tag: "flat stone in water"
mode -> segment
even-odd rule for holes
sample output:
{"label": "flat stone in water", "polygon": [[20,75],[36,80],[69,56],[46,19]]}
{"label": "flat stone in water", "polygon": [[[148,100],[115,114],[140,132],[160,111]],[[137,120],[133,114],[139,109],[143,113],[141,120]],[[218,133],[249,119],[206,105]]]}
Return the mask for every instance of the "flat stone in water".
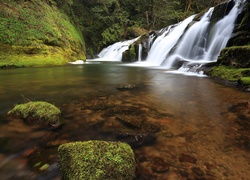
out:
{"label": "flat stone in water", "polygon": [[197,159],[189,155],[182,154],[179,159],[180,162],[187,162],[191,163],[196,164],[197,160]]}

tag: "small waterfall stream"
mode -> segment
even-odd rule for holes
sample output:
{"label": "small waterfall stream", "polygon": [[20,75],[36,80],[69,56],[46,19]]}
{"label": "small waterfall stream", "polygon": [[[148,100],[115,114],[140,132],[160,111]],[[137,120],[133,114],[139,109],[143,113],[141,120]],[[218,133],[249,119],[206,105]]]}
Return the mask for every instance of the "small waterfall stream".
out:
{"label": "small waterfall stream", "polygon": [[[215,7],[210,8],[198,21],[195,14],[191,16],[178,24],[172,25],[162,29],[156,33],[150,35],[147,41],[147,47],[143,47],[147,49],[148,53],[146,60],[141,60],[142,52],[142,44],[139,45],[138,60],[137,64],[143,65],[158,66],[167,69],[174,69],[180,72],[189,72],[203,74],[202,67],[204,64],[217,61],[220,52],[226,45],[231,36],[234,28],[234,24],[237,17],[242,8],[241,4],[244,4],[245,0],[235,0],[232,9],[219,20],[215,23],[210,21]],[[121,61],[123,52],[128,49],[129,45],[135,42],[139,37],[135,39],[116,43],[104,49],[98,56],[103,59],[111,59]]]}
{"label": "small waterfall stream", "polygon": [[142,52],[142,44],[139,44],[138,55],[138,62],[141,62],[141,60],[142,54],[141,56]]}
{"label": "small waterfall stream", "polygon": [[121,42],[116,42],[115,44],[111,45],[106,48],[103,49],[98,55],[99,58],[103,60],[104,60],[121,61],[122,57],[122,53],[127,50],[132,43],[136,41],[139,37],[134,39]]}

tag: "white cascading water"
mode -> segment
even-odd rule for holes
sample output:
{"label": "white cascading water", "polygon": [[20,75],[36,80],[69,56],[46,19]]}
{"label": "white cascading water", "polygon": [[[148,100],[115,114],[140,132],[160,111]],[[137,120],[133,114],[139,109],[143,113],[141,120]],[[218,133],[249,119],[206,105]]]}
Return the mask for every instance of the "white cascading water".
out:
{"label": "white cascading water", "polygon": [[134,39],[121,42],[118,42],[103,49],[98,55],[98,56],[101,60],[105,60],[120,61],[122,60],[122,53],[127,50],[132,43],[136,41],[139,37]]}
{"label": "white cascading water", "polygon": [[[244,4],[245,0],[235,0],[235,4],[228,14],[220,20],[211,28],[210,21],[214,8],[210,8],[202,17],[199,21],[193,21],[195,15],[191,16],[178,24],[170,26],[159,31],[159,36],[155,39],[155,34],[151,34],[148,39],[147,42],[148,55],[145,61],[141,61],[141,43],[139,46],[139,52],[138,63],[143,66],[159,66],[168,69],[175,69],[179,67],[178,72],[192,72],[200,74],[203,74],[202,70],[202,66],[207,63],[216,61],[220,52],[226,45],[231,36],[237,16],[241,11],[241,3]],[[123,52],[128,49],[129,45],[136,41],[139,37],[135,39],[122,42],[118,42],[102,50],[98,56],[102,59],[121,61]]]}
{"label": "white cascading water", "polygon": [[178,44],[177,47],[173,53],[167,57],[166,62],[162,62],[164,66],[168,69],[172,68],[173,63],[177,60],[184,60],[188,61],[199,60],[203,59],[204,54],[205,52],[205,48],[207,40],[207,37],[208,27],[210,23],[210,19],[214,8],[210,8],[203,16],[200,21],[197,22],[192,25],[185,33]]}
{"label": "white cascading water", "polygon": [[149,52],[148,56],[146,60],[146,63],[154,66],[160,66],[163,61],[171,49],[176,44],[178,40],[185,30],[185,29],[189,23],[193,20],[194,16],[194,14],[177,25],[171,26],[168,27],[163,34],[156,38]]}
{"label": "white cascading water", "polygon": [[169,69],[176,65],[179,61],[186,61],[178,70],[182,72],[191,72],[201,74],[204,72],[201,69],[202,65],[211,62],[216,62],[220,52],[226,45],[233,31],[235,21],[240,10],[238,4],[239,6],[240,1],[236,1],[235,5],[228,14],[214,25],[210,31],[208,31],[208,27],[210,23],[210,18],[212,14],[213,8],[212,8],[203,16],[201,20],[190,27],[184,35],[173,54],[168,57],[166,61],[162,63],[165,68]]}
{"label": "white cascading water", "polygon": [[139,44],[138,53],[138,62],[141,62],[141,58],[142,54],[141,56],[142,52],[142,44]]}

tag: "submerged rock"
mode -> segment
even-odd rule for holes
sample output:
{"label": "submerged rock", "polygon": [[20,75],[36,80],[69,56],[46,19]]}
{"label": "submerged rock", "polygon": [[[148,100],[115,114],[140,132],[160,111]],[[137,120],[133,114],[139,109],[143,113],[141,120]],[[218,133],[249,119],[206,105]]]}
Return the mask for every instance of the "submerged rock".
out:
{"label": "submerged rock", "polygon": [[122,90],[132,89],[136,87],[135,85],[131,84],[121,84],[117,86],[117,89]]}
{"label": "submerged rock", "polygon": [[95,140],[95,141],[78,142],[74,142],[61,145],[58,149],[62,174],[62,179],[86,179],[101,180],[105,179],[114,180],[121,179],[132,180],[135,176],[135,170],[136,166],[135,163],[134,154],[131,148],[128,144],[119,142],[112,142]]}
{"label": "submerged rock", "polygon": [[189,155],[183,154],[181,154],[180,158],[179,156],[179,161],[182,162],[186,162],[196,164],[197,160],[196,158]]}
{"label": "submerged rock", "polygon": [[116,138],[117,140],[128,143],[130,145],[133,147],[138,147],[147,145],[151,145],[155,143],[156,141],[156,136],[154,134],[150,133],[144,133],[146,134],[139,133],[119,132],[121,133],[117,133]]}
{"label": "submerged rock", "polygon": [[152,167],[151,167],[154,172],[161,173],[167,172],[169,169],[169,165],[166,160],[163,159],[159,157],[157,157],[153,159],[152,163]]}
{"label": "submerged rock", "polygon": [[36,102],[29,102],[21,104],[16,105],[13,109],[8,112],[8,115],[19,118],[23,119],[25,123],[29,125],[40,126],[46,126],[56,128],[62,125],[61,112],[58,108],[51,104],[47,102],[38,101]]}

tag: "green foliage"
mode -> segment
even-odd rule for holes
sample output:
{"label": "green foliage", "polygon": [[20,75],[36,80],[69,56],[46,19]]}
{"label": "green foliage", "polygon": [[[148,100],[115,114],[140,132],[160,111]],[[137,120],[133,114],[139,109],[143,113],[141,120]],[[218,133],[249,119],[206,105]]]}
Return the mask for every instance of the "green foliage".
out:
{"label": "green foliage", "polygon": [[120,0],[94,0],[90,1],[86,0],[81,0],[81,2],[75,0],[72,6],[77,17],[77,21],[83,28],[84,37],[88,46],[88,52],[99,51],[103,48],[117,41],[134,38],[137,34],[132,34],[130,30],[136,27],[149,30],[153,29],[157,30],[167,26],[181,21],[185,18],[206,8],[214,5],[222,0],[214,1],[182,1],[176,0],[172,1],[166,0],[126,0],[128,1]]}
{"label": "green foliage", "polygon": [[119,142],[114,142],[100,141],[96,140],[94,141],[78,142],[74,142],[61,145],[58,149],[59,154],[60,158],[60,162],[63,179],[67,180],[74,179],[84,179],[101,180],[105,179],[114,180],[121,179],[132,180],[135,176],[135,161],[133,152],[130,146],[127,144]]}
{"label": "green foliage", "polygon": [[36,102],[30,102],[16,105],[13,109],[8,112],[8,115],[11,115],[16,116],[22,119],[29,124],[34,125],[47,125],[56,126],[56,127],[62,124],[61,117],[61,112],[58,108],[51,104],[46,102],[38,101]]}

